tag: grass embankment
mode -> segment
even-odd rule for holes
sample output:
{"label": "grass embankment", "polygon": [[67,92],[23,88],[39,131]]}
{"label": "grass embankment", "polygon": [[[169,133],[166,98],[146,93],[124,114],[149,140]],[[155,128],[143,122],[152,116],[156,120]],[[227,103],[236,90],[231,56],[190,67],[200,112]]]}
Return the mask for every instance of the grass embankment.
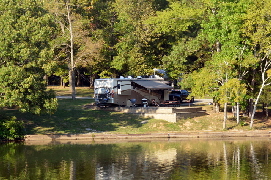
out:
{"label": "grass embankment", "polygon": [[[25,122],[26,134],[71,134],[95,132],[121,133],[132,134],[155,133],[175,132],[192,131],[221,131],[222,129],[223,113],[212,113],[210,105],[204,105],[203,108],[207,110],[208,115],[190,119],[183,120],[176,123],[172,123],[162,120],[148,119],[128,114],[117,112],[113,112],[101,110],[94,110],[89,108],[85,108],[85,105],[91,104],[94,100],[79,99],[75,100],[67,99],[59,99],[58,103],[59,103],[58,109],[56,113],[51,115],[35,115],[28,113],[21,113],[17,110],[5,110],[4,112],[8,115],[12,115]],[[236,126],[235,120],[230,118],[227,122],[227,126],[229,130],[249,130],[248,124],[247,126],[241,126],[246,123],[250,123],[248,119],[243,118],[241,125]],[[266,129],[270,128],[269,120],[264,120],[256,119],[254,125],[255,129]],[[93,90],[88,88],[77,88],[77,96],[93,96]],[[69,89],[54,88],[58,95],[69,95]],[[231,117],[230,113],[228,117]]]}

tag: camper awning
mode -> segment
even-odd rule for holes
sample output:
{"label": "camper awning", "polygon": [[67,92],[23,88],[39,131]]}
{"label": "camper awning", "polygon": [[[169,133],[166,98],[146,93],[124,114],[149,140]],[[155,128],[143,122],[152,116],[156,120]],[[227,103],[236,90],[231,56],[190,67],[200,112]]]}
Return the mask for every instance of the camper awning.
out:
{"label": "camper awning", "polygon": [[146,81],[142,80],[134,80],[136,81],[132,81],[139,85],[145,87],[147,89],[152,90],[169,89],[173,89],[172,87],[166,84],[167,83],[169,82],[165,81],[160,81],[144,80]]}

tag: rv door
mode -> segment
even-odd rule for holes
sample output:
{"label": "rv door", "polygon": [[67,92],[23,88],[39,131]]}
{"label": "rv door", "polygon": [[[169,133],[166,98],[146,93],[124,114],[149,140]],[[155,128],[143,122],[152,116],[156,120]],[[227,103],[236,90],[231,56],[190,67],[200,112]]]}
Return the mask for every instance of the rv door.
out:
{"label": "rv door", "polygon": [[131,95],[131,81],[118,81],[117,83],[118,91],[118,95]]}

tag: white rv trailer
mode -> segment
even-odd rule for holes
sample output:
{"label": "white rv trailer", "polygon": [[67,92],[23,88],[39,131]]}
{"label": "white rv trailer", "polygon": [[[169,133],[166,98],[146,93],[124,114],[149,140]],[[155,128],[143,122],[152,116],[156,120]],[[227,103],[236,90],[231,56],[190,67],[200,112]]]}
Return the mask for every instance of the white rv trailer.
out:
{"label": "white rv trailer", "polygon": [[149,105],[153,103],[159,103],[169,99],[169,93],[172,88],[169,84],[170,83],[162,78],[157,77],[153,78],[143,78],[139,77],[135,78],[130,77],[126,78],[122,77],[120,78],[96,79],[94,85],[94,93],[95,101],[98,106],[112,106],[116,105],[121,106],[144,106]]}

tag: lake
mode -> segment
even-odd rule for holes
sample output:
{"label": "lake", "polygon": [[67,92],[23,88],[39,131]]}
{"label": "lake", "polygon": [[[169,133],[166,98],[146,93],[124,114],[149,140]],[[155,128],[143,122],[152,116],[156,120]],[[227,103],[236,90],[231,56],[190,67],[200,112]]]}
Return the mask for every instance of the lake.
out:
{"label": "lake", "polygon": [[194,139],[174,141],[174,140],[165,141],[127,142],[109,143],[81,142],[79,141],[62,143],[56,142],[39,144],[21,143],[16,143],[0,144],[0,180],[7,179],[38,180],[36,179],[61,180],[133,180],[148,180],[155,179],[186,180],[209,179],[242,180],[271,179],[271,144],[269,139],[258,139],[210,140],[212,139],[204,140]]}

